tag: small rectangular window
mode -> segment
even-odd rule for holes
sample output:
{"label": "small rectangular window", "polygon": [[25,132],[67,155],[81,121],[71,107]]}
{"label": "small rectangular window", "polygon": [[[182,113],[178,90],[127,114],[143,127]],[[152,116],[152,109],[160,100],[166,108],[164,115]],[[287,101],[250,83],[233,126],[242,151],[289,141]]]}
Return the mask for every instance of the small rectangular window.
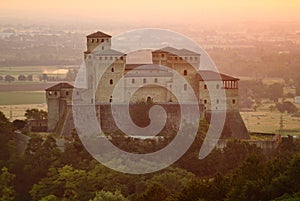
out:
{"label": "small rectangular window", "polygon": [[235,104],[236,102],[236,100],[234,98],[232,101],[232,104]]}
{"label": "small rectangular window", "polygon": [[207,104],[207,100],[205,98],[204,103],[205,104]]}
{"label": "small rectangular window", "polygon": [[207,85],[205,83],[204,88],[205,89],[207,89]]}

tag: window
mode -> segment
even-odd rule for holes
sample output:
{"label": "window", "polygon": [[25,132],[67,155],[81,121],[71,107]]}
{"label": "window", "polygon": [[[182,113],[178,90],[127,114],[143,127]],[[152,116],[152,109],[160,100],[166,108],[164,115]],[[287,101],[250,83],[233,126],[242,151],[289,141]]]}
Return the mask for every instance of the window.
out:
{"label": "window", "polygon": [[113,57],[110,57],[110,60],[113,60]]}
{"label": "window", "polygon": [[97,44],[99,41],[99,39],[96,39]]}
{"label": "window", "polygon": [[57,94],[56,90],[54,93],[55,97]]}
{"label": "window", "polygon": [[236,100],[234,98],[232,101],[232,104],[235,104],[236,102]]}
{"label": "window", "polygon": [[135,82],[135,79],[132,79],[132,84],[136,83]]}
{"label": "window", "polygon": [[216,88],[219,89],[219,85],[216,85]]}
{"label": "window", "polygon": [[187,91],[187,84],[184,84],[184,91]]}
{"label": "window", "polygon": [[112,100],[112,96],[111,95],[109,101],[111,104]]}
{"label": "window", "polygon": [[175,60],[177,60],[177,57],[175,57]]}
{"label": "window", "polygon": [[120,59],[123,60],[123,57],[121,55]]}
{"label": "window", "polygon": [[102,60],[102,57],[100,55],[99,60]]}
{"label": "window", "polygon": [[205,98],[204,103],[205,104],[207,104],[207,100]]}
{"label": "window", "polygon": [[218,100],[217,98],[216,103],[219,104],[219,99]]}
{"label": "window", "polygon": [[92,44],[94,41],[94,39],[91,39]]}
{"label": "window", "polygon": [[104,39],[101,39],[101,42],[104,42]]}
{"label": "window", "polygon": [[111,68],[111,72],[114,72],[114,68]]}
{"label": "window", "polygon": [[113,84],[113,80],[111,78],[110,80],[110,84],[112,85]]}
{"label": "window", "polygon": [[196,62],[198,58],[196,56],[195,58]]}
{"label": "window", "polygon": [[207,85],[205,83],[204,88],[205,89],[207,89]]}
{"label": "window", "polygon": [[104,46],[102,46],[102,50],[104,50]]}
{"label": "window", "polygon": [[67,92],[66,90],[66,96],[70,95],[69,94],[68,90]]}
{"label": "window", "polygon": [[107,57],[105,57],[105,60],[107,60]]}
{"label": "window", "polygon": [[187,70],[184,70],[184,74],[186,77],[187,74]]}
{"label": "window", "polygon": [[147,81],[145,77],[143,80],[143,83],[146,83]]}
{"label": "window", "polygon": [[157,77],[156,79],[155,77],[154,82],[157,83],[158,81]]}
{"label": "window", "polygon": [[161,54],[161,56],[163,59],[165,55],[163,54]]}

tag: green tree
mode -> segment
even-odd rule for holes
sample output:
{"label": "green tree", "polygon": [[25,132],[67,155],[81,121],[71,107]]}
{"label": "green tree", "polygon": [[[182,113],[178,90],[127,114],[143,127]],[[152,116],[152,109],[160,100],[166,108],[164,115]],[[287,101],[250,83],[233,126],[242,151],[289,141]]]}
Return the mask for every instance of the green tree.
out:
{"label": "green tree", "polygon": [[278,83],[273,83],[275,84],[271,84],[268,88],[268,97],[275,102],[278,102],[278,99],[281,97],[283,97],[283,85]]}
{"label": "green tree", "polygon": [[5,77],[5,81],[11,82],[16,80],[15,79],[14,77],[10,75],[6,75]]}
{"label": "green tree", "polygon": [[80,200],[84,201],[92,198],[95,193],[91,192],[96,190],[91,186],[89,184],[87,173],[85,170],[79,170],[67,165],[63,167],[58,169],[54,168],[50,168],[48,173],[48,177],[45,177],[36,184],[34,184],[30,192],[31,196],[32,196],[32,200],[39,200],[44,197],[50,195],[54,195],[60,199],[69,200]]}
{"label": "green tree", "polygon": [[139,196],[138,200],[143,201],[152,201],[165,200],[168,196],[168,191],[165,187],[158,183],[151,183],[149,187]]}
{"label": "green tree", "polygon": [[295,113],[299,110],[298,109],[292,102],[288,101],[283,101],[285,102],[279,103],[276,104],[276,108],[282,113],[287,112],[290,114]]}
{"label": "green tree", "polygon": [[26,121],[17,119],[12,122],[12,123],[16,130],[17,129],[23,129],[25,127],[26,123]]}
{"label": "green tree", "polygon": [[39,110],[34,108],[35,109],[27,109],[24,116],[25,116],[27,120],[40,120],[47,119],[47,112],[43,110]]}
{"label": "green tree", "polygon": [[10,173],[6,167],[3,167],[1,171],[0,178],[0,201],[9,201],[14,200],[15,191],[13,185],[13,181],[15,177],[15,175]]}
{"label": "green tree", "polygon": [[89,201],[130,201],[124,197],[121,193],[120,191],[115,191],[114,193],[107,191],[103,191],[103,190],[97,193],[96,194],[95,198]]}

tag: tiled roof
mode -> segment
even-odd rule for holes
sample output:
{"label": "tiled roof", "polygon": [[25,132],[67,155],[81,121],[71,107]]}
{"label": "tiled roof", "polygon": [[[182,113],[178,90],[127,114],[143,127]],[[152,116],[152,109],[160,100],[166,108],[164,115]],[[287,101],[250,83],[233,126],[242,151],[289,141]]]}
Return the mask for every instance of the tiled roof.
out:
{"label": "tiled roof", "polygon": [[67,83],[59,83],[46,89],[46,91],[58,91],[62,89],[63,88],[74,88],[71,84]]}
{"label": "tiled roof", "polygon": [[221,77],[222,81],[237,81],[240,79],[231,76],[220,73],[214,72],[215,71],[205,70],[200,70],[199,73],[199,80],[202,81],[215,81],[213,80],[217,81],[220,80]]}
{"label": "tiled roof", "polygon": [[197,53],[189,50],[187,49],[178,49],[171,47],[164,47],[164,48],[157,50],[153,51],[153,53],[166,53],[173,54],[179,56],[183,56],[194,55],[199,56],[201,55]]}
{"label": "tiled roof", "polygon": [[141,66],[148,65],[150,64],[127,64],[126,63],[125,70],[131,70],[135,68]]}
{"label": "tiled roof", "polygon": [[100,31],[97,31],[97,32],[87,35],[87,38],[91,38],[104,37],[110,38],[113,37]]}

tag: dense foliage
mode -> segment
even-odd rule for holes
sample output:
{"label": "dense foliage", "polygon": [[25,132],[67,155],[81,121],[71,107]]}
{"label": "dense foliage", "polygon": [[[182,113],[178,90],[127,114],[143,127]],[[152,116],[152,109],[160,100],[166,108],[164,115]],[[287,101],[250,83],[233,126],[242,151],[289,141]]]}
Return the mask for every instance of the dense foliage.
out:
{"label": "dense foliage", "polygon": [[284,140],[278,148],[271,153],[265,154],[261,149],[247,143],[236,141],[230,142],[223,150],[215,149],[209,156],[202,160],[197,158],[207,125],[202,121],[202,126],[194,143],[185,155],[171,167],[158,172],[144,175],[132,175],[116,172],[100,164],[89,155],[82,145],[75,132],[65,146],[64,150],[60,150],[53,135],[46,136],[32,135],[23,154],[18,153],[13,124],[0,112],[0,190],[0,200],[6,200],[61,201],[87,200],[98,201],[201,201],[209,201],[226,200],[230,201],[285,200],[299,200],[300,190],[300,146],[298,141],[291,139]]}

